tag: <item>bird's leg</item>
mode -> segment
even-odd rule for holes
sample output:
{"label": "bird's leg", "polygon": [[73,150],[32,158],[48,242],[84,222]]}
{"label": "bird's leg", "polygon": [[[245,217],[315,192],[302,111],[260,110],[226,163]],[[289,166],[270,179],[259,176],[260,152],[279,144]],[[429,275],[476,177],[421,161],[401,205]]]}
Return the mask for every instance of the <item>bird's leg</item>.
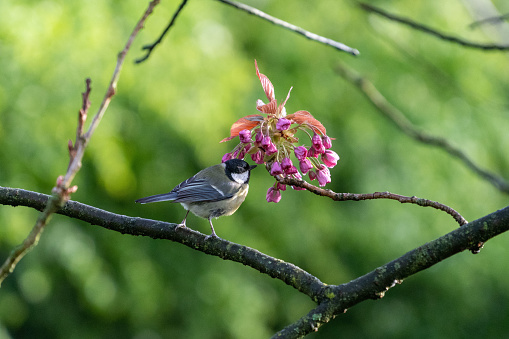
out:
{"label": "bird's leg", "polygon": [[187,210],[187,212],[185,216],[185,217],[181,223],[176,226],[176,228],[179,228],[186,227],[186,220],[189,213],[189,210]]}
{"label": "bird's leg", "polygon": [[216,235],[212,222],[212,217],[209,217],[209,222],[211,227],[212,233],[210,235],[206,236],[205,240],[208,240],[210,238],[220,238]]}

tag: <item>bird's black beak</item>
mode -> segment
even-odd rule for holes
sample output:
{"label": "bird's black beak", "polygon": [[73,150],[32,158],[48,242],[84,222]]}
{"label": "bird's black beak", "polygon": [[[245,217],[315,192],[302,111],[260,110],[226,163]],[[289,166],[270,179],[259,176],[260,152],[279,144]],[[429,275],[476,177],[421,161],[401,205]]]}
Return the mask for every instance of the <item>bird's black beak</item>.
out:
{"label": "bird's black beak", "polygon": [[253,165],[249,167],[249,171],[250,171],[257,167],[257,165]]}

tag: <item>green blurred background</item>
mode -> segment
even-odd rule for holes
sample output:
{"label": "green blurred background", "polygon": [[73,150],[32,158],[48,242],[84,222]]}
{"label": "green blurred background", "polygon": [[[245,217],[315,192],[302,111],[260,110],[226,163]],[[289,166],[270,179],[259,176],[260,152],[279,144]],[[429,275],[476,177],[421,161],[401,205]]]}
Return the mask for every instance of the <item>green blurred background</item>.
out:
{"label": "green blurred background", "polygon": [[[469,221],[508,205],[508,197],[442,151],[410,140],[377,112],[354,87],[332,71],[339,60],[364,75],[421,130],[447,138],[485,168],[509,178],[508,59],[505,53],[480,51],[453,45],[362,11],[354,3],[345,1],[249,1],[253,6],[309,30],[361,50],[358,58],[338,52],[215,1],[190,1],[170,33],[147,61],[135,66],[133,60],[143,55],[140,47],[156,39],[180,2],[164,0],[147,22],[127,58],[114,99],[91,141],[75,183],[80,187],[72,199],[120,214],[180,222],[185,212],[179,205],[164,204],[136,205],[134,199],[166,191],[203,168],[219,162],[223,154],[233,148],[235,141],[219,144],[236,118],[255,113],[255,99],[266,99],[254,70],[254,59],[274,84],[277,98],[282,100],[290,87],[294,86],[287,111],[308,110],[327,127],[329,136],[336,138],[332,148],[342,157],[327,187],[335,191],[363,193],[385,191],[435,200],[455,208]],[[287,285],[240,264],[224,261],[167,241],[123,235],[61,216],[54,216],[37,247],[27,255],[0,288],[0,338],[265,338],[307,313],[315,304]],[[86,76],[92,78],[91,113],[95,112],[105,92],[119,52],[148,2],[135,0],[112,1],[43,1],[3,0],[0,9],[0,185],[49,193],[58,175],[64,174],[68,162],[67,141],[73,139]],[[215,221],[216,232],[222,237],[298,265],[330,285],[347,282],[457,227],[451,217],[434,209],[400,204],[394,201],[334,202],[300,191],[287,190],[279,204],[265,202],[265,193],[274,180],[261,168],[253,172],[248,199],[234,216]],[[502,337],[509,336],[509,265],[507,246],[509,235],[504,234],[488,242],[480,254],[462,253],[410,278],[388,292],[383,300],[363,302],[320,329],[312,338],[431,338]],[[474,19],[461,1],[375,2],[379,6],[470,40],[497,43],[497,36],[467,27]],[[0,259],[25,238],[35,221],[38,212],[24,207],[0,206]],[[208,235],[210,231],[207,221],[190,215],[187,225]],[[508,2],[494,1],[502,14],[509,10]]]}

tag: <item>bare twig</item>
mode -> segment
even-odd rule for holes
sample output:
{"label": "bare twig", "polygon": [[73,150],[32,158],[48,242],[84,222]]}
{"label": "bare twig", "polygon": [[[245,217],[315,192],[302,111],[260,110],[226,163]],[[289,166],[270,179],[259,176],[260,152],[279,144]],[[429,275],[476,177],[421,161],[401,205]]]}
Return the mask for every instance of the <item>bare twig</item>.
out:
{"label": "bare twig", "polygon": [[[156,239],[166,239],[183,244],[194,250],[244,264],[272,277],[280,280],[308,296],[319,305],[305,316],[276,334],[273,338],[299,338],[313,331],[317,331],[319,327],[361,302],[370,299],[381,299],[389,289],[401,283],[404,279],[430,267],[453,255],[471,248],[509,230],[509,207],[500,210],[473,221],[417,248],[361,277],[341,285],[327,285],[309,273],[292,264],[269,256],[254,249],[221,239],[205,240],[205,235],[188,228],[177,228],[178,224],[119,215],[70,200],[55,212],[124,234],[147,236]],[[19,189],[0,187],[0,204],[16,206],[25,206],[41,210],[48,206],[47,202],[51,196]]]}
{"label": "bare twig", "polygon": [[144,14],[137,24],[130,36],[124,48],[118,55],[117,62],[109,87],[98,111],[94,117],[88,131],[84,133],[84,125],[90,104],[89,99],[90,89],[90,79],[86,79],[86,90],[82,95],[83,102],[82,107],[79,112],[75,146],[70,141],[68,144],[70,159],[66,174],[58,177],[56,185],[52,190],[52,196],[48,201],[46,207],[43,209],[30,233],[25,240],[12,251],[0,269],[0,286],[3,281],[14,269],[17,264],[38,242],[40,237],[52,214],[58,210],[70,199],[70,195],[77,190],[77,186],[71,186],[72,181],[81,167],[81,161],[83,157],[85,149],[92,135],[102,118],[116,90],[116,86],[125,57],[135,37],[142,28],[145,21],[152,12],[154,7],[159,3],[159,0],[153,0],[149,5]]}
{"label": "bare twig", "polygon": [[[452,216],[459,225],[464,226],[469,222],[461,216],[462,215],[452,208],[444,204],[434,201],[413,196],[409,197],[388,192],[379,192],[359,194],[353,193],[337,193],[331,190],[318,187],[311,184],[303,180],[286,177],[279,175],[275,177],[277,181],[283,184],[300,187],[305,189],[317,195],[330,198],[335,201],[356,201],[380,199],[387,199],[399,201],[401,203],[410,203],[425,207],[431,207],[443,211]],[[484,245],[483,243],[478,243],[470,249],[473,254],[479,253]]]}
{"label": "bare twig", "polygon": [[478,175],[489,182],[498,189],[503,192],[509,194],[509,183],[503,178],[483,169],[476,164],[462,151],[449,143],[446,139],[430,135],[420,131],[407,119],[403,113],[389,102],[385,98],[376,88],[372,83],[343,64],[337,64],[336,71],[346,80],[356,86],[379,111],[404,133],[410,137],[420,142],[440,148],[446,151],[446,152],[462,161],[465,165]]}
{"label": "bare twig", "polygon": [[359,55],[359,51],[344,44],[333,40],[328,38],[323,37],[314,33],[307,31],[299,27],[267,14],[262,11],[247,5],[233,1],[229,0],[217,0],[223,3],[229,5],[253,15],[257,16],[274,24],[302,35],[307,38],[332,47],[338,50],[354,55],[354,56]]}
{"label": "bare twig", "polygon": [[480,20],[473,22],[468,26],[472,29],[477,28],[482,25],[489,24],[498,24],[505,21],[509,19],[509,13],[506,13],[506,14],[490,17]]}
{"label": "bare twig", "polygon": [[164,37],[168,32],[171,27],[172,27],[176,20],[176,19],[186,4],[188,0],[183,0],[182,2],[174,14],[168,25],[155,42],[151,44],[143,46],[141,49],[146,50],[146,54],[142,57],[136,60],[135,63],[140,63],[144,61],[149,58],[151,54],[157,45],[159,45]]}
{"label": "bare twig", "polygon": [[317,195],[321,196],[328,197],[335,201],[357,201],[379,199],[387,199],[399,201],[401,203],[409,203],[424,207],[431,207],[443,211],[452,216],[459,225],[462,226],[468,223],[456,210],[448,206],[438,202],[413,196],[409,197],[388,192],[379,192],[358,194],[354,193],[337,193],[331,190],[318,187],[311,184],[303,180],[292,178],[277,176],[276,178],[280,183],[303,188]]}
{"label": "bare twig", "polygon": [[389,19],[406,25],[412,28],[426,33],[439,38],[443,40],[458,44],[462,46],[467,47],[481,49],[487,51],[504,51],[509,50],[509,46],[505,45],[491,44],[484,44],[472,42],[453,36],[442,33],[436,30],[422,24],[416,22],[410,19],[404,18],[387,12],[374,6],[370,5],[366,3],[359,3],[359,6],[363,9],[369,12],[377,14]]}

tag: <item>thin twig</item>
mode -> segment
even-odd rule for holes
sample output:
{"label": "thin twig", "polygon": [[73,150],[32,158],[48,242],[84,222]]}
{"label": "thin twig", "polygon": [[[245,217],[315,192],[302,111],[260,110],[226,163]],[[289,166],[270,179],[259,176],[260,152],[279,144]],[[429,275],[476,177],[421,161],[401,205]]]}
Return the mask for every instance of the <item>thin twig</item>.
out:
{"label": "thin twig", "polygon": [[297,26],[267,14],[262,11],[248,5],[229,0],[217,0],[223,3],[229,5],[253,15],[257,16],[274,24],[294,32],[302,35],[307,38],[332,47],[336,49],[341,51],[346,52],[355,56],[359,55],[359,51],[344,44],[321,36],[303,29]]}
{"label": "thin twig", "polygon": [[89,104],[90,84],[90,79],[86,79],[86,89],[82,96],[83,101],[82,106],[79,112],[77,130],[76,141],[74,147],[70,141],[68,145],[70,159],[66,174],[58,177],[56,185],[52,190],[52,196],[48,201],[46,206],[42,211],[30,233],[22,243],[12,250],[9,256],[0,269],[0,286],[3,281],[14,269],[17,264],[38,242],[40,237],[52,214],[61,208],[70,199],[70,195],[77,190],[77,186],[70,187],[73,179],[81,167],[81,163],[85,149],[92,135],[102,118],[116,90],[116,87],[122,66],[124,62],[126,54],[138,32],[142,29],[145,21],[152,12],[154,7],[159,3],[159,0],[153,0],[148,6],[144,14],[137,24],[130,36],[124,48],[118,55],[117,62],[109,87],[101,105],[92,122],[87,132],[83,134],[84,125],[90,103]]}
{"label": "thin twig", "polygon": [[426,33],[439,38],[443,40],[458,44],[462,46],[467,47],[481,49],[487,51],[504,51],[509,50],[509,46],[505,45],[491,44],[484,44],[472,42],[453,36],[442,33],[434,29],[424,25],[416,22],[410,19],[401,17],[387,12],[374,6],[370,5],[366,3],[359,3],[359,6],[363,9],[369,12],[377,14],[389,19],[406,25],[412,28]]}
{"label": "thin twig", "polygon": [[481,20],[475,21],[468,26],[472,29],[477,28],[482,25],[487,24],[498,24],[503,22],[509,19],[509,12],[505,14],[491,17],[485,18]]}
{"label": "thin twig", "polygon": [[401,203],[409,203],[424,207],[431,207],[443,211],[452,216],[459,225],[462,226],[468,223],[456,210],[448,206],[438,202],[413,196],[410,197],[387,192],[361,193],[363,194],[355,193],[337,193],[331,190],[318,187],[311,184],[303,180],[292,178],[277,176],[276,178],[280,183],[303,188],[317,195],[321,196],[328,197],[335,201],[357,201],[379,199],[387,199],[399,201]]}
{"label": "thin twig", "polygon": [[[356,193],[337,193],[331,190],[317,187],[303,180],[286,177],[279,175],[274,178],[282,184],[300,187],[320,196],[328,197],[335,201],[357,201],[379,199],[387,199],[399,201],[401,203],[410,203],[425,207],[431,207],[442,211],[452,216],[459,225],[463,226],[468,223],[459,212],[444,204],[434,201],[413,196],[409,197],[388,192],[379,192],[358,194]],[[470,249],[473,254],[479,253],[485,243],[478,243]]]}
{"label": "thin twig", "polygon": [[173,25],[175,23],[176,19],[186,4],[188,0],[183,0],[182,2],[172,17],[172,18],[169,23],[165,29],[161,34],[157,40],[153,43],[142,47],[142,50],[146,50],[146,54],[142,57],[136,60],[135,63],[140,63],[144,61],[149,58],[155,47],[161,43],[163,38],[167,34],[169,30]]}
{"label": "thin twig", "polygon": [[407,119],[403,113],[389,102],[377,89],[372,83],[343,64],[338,64],[336,68],[337,73],[339,74],[346,80],[357,87],[378,110],[381,113],[393,123],[404,133],[410,137],[420,142],[440,148],[446,151],[446,152],[462,161],[465,165],[478,175],[489,182],[502,192],[509,194],[509,184],[505,179],[482,168],[476,164],[462,151],[448,142],[446,139],[430,135],[420,131]]}

